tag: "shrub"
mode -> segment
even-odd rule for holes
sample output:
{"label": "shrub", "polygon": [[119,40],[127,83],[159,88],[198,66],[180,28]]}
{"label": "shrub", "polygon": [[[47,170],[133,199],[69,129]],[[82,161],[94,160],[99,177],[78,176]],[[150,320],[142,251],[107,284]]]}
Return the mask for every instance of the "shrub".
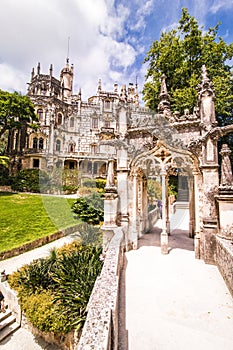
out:
{"label": "shrub", "polygon": [[[93,245],[81,245],[79,241],[58,250],[53,250],[48,258],[35,260],[29,265],[23,267],[9,277],[9,283],[11,287],[17,290],[22,308],[31,323],[36,327],[42,331],[47,332],[61,333],[65,334],[74,329],[80,329],[83,325],[85,321],[87,312],[86,309],[96,278],[100,274],[102,267],[102,263],[99,259],[102,249]],[[86,229],[85,225],[82,229]]]}
{"label": "shrub", "polygon": [[19,171],[15,178],[13,179],[12,188],[14,190],[21,192],[39,192],[44,190],[48,187],[49,189],[49,184],[50,180],[49,175],[45,172],[38,169],[26,169]]}
{"label": "shrub", "polygon": [[81,197],[76,200],[73,204],[72,207],[72,211],[83,221],[93,225],[97,225],[101,222],[103,221],[104,217],[103,204],[103,200],[99,194],[95,193],[91,195],[86,197]]}

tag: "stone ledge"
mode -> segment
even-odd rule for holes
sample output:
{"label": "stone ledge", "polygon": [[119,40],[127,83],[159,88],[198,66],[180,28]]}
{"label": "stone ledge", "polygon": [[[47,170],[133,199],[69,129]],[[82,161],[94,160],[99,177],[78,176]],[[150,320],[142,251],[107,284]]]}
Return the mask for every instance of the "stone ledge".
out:
{"label": "stone ledge", "polygon": [[216,263],[219,270],[230,292],[233,298],[233,246],[230,241],[222,238],[216,237],[217,250],[216,259]]}
{"label": "stone ledge", "polygon": [[42,246],[53,241],[54,241],[67,235],[73,233],[78,230],[79,225],[74,225],[76,226],[69,227],[63,230],[54,233],[44,237],[38,239],[32,242],[27,243],[19,247],[11,249],[11,250],[0,253],[0,259],[3,260],[16,256],[31,250]]}
{"label": "stone ledge", "polygon": [[119,276],[123,261],[123,250],[122,248],[123,232],[121,227],[113,229],[114,235],[110,243],[108,251],[106,253],[105,259],[101,274],[96,281],[87,308],[88,312],[86,321],[82,333],[82,335],[76,350],[88,350],[92,349],[99,350],[108,350],[112,349],[116,350],[118,345],[118,303],[119,281]]}

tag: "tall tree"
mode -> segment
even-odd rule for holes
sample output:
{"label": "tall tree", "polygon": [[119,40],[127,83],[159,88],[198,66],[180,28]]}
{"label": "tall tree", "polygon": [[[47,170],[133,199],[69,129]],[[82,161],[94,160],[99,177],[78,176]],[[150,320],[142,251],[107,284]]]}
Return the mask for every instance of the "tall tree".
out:
{"label": "tall tree", "polygon": [[227,44],[218,34],[219,24],[205,31],[199,27],[197,19],[191,16],[186,8],[183,8],[181,18],[177,27],[171,31],[162,33],[160,39],[153,42],[150,49],[144,61],[149,63],[147,74],[146,76],[147,80],[144,86],[143,92],[146,105],[153,109],[157,109],[160,89],[160,80],[163,73],[167,76],[166,80],[171,100],[171,107],[173,111],[177,110],[182,113],[187,108],[192,111],[197,102],[197,92],[196,88],[199,82],[202,65],[206,65],[209,76],[214,85],[216,96],[216,114],[220,125],[228,124],[233,122],[233,74],[232,67],[229,63],[233,56],[233,44]]}
{"label": "tall tree", "polygon": [[34,107],[31,101],[28,96],[24,96],[16,92],[12,93],[7,92],[0,90],[0,138],[7,130],[18,129],[24,128],[25,124],[29,124],[32,128],[37,125],[32,123],[39,119],[35,113]]}

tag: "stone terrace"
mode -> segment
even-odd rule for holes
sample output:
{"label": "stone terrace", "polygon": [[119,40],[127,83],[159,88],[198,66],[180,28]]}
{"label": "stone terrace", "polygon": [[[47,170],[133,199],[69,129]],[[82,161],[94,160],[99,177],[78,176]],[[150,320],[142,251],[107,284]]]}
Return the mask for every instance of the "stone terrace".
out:
{"label": "stone terrace", "polygon": [[159,234],[161,230],[157,226],[151,234],[146,234],[140,241],[139,249],[130,251],[125,253],[124,269],[121,278],[119,334],[119,350],[181,350],[185,349],[214,350],[231,350],[233,345],[233,300],[216,266],[206,265],[203,261],[195,259],[193,248],[193,240],[188,237],[188,233],[180,230],[173,230],[169,240],[169,255],[162,255],[159,246]]}

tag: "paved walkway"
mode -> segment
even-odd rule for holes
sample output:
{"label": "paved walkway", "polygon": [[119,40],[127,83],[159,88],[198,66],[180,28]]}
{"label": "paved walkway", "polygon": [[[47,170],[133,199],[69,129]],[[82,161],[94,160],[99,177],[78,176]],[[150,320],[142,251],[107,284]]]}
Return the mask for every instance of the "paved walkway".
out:
{"label": "paved walkway", "polygon": [[152,233],[144,236],[140,241],[139,249],[130,251],[125,254],[124,270],[121,279],[119,336],[120,350],[197,350],[233,350],[233,300],[217,268],[211,265],[206,265],[203,261],[195,259],[193,248],[193,240],[189,238],[187,232],[177,229],[172,231],[169,241],[170,250],[168,255],[160,255],[159,236],[161,230],[158,226]]}
{"label": "paved walkway", "polygon": [[[6,260],[0,261],[0,270],[4,269],[8,275],[22,266],[31,262],[35,259],[45,257],[49,254],[51,249],[60,247],[65,244],[71,243],[74,239],[78,238],[77,234],[73,233],[43,246],[15,257],[10,258]],[[56,350],[60,349],[57,346],[48,344],[41,339],[33,337],[32,333],[22,328],[21,328],[5,339],[0,345],[0,350]]]}

